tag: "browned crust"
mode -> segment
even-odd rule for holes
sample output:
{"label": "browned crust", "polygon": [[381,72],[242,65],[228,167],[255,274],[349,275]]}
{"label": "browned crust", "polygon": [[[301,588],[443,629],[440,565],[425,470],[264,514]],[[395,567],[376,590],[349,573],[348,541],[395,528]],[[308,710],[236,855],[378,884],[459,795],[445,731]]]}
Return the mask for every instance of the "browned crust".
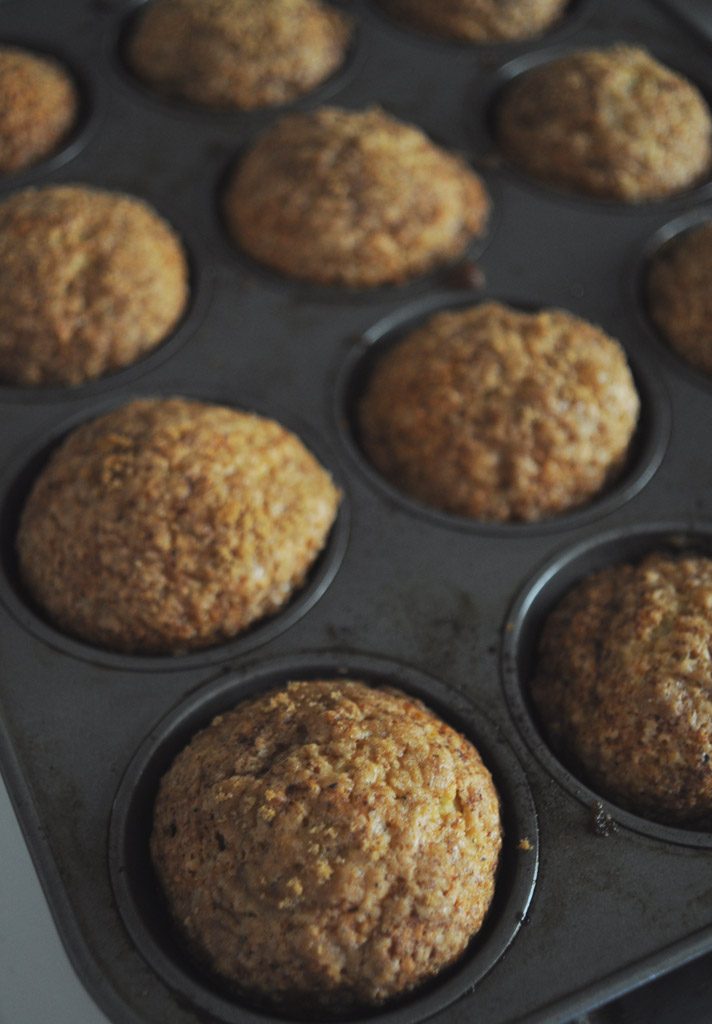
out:
{"label": "browned crust", "polygon": [[37,480],[23,510],[17,541],[21,574],[26,587],[59,628],[109,649],[131,652],[178,653],[215,644],[235,636],[257,620],[280,609],[301,585],[325,542],[336,514],[339,495],[329,476],[296,437],[271,420],[225,408],[175,398],[134,401],[75,430],[59,448]]}
{"label": "browned crust", "polygon": [[596,327],[564,311],[550,310],[530,315],[490,301],[474,307],[436,314],[398,343],[377,362],[360,403],[358,418],[361,442],[368,457],[387,479],[415,498],[446,511],[483,520],[536,520],[579,506],[601,491],[622,468],[637,421],[639,399],[621,346]]}
{"label": "browned crust", "polygon": [[418,702],[395,690],[375,689],[357,681],[298,682],[244,703],[217,718],[192,740],[163,778],[156,803],[151,848],[154,863],[177,924],[198,958],[242,992],[277,1006],[344,1012],[355,1006],[379,1004],[418,985],[458,958],[480,927],[492,899],[501,839],[498,799],[490,776],[474,746]]}
{"label": "browned crust", "polygon": [[505,42],[526,39],[539,35],[558,21],[568,4],[568,0],[440,0],[436,4],[431,0],[381,0],[382,4],[389,13],[421,30],[445,37],[475,43]]}
{"label": "browned crust", "polygon": [[359,112],[324,107],[316,112],[286,116],[266,132],[238,165],[225,194],[225,210],[228,226],[236,242],[257,260],[288,275],[318,283],[364,287],[399,282],[460,256],[471,239],[484,231],[490,206],[481,179],[460,160],[435,146],[420,130],[405,124],[375,108]]}
{"label": "browned crust", "polygon": [[668,244],[654,257],[649,268],[646,283],[648,310],[656,326],[673,349],[694,367],[708,374],[712,374],[712,221],[685,233]]}
{"label": "browned crust", "polygon": [[712,121],[706,101],[694,85],[650,56],[644,49],[620,44],[607,49],[576,52],[527,72],[506,89],[497,111],[498,139],[505,154],[535,178],[589,195],[635,203],[657,199],[691,187],[708,175],[712,161]]}
{"label": "browned crust", "polygon": [[709,653],[712,646],[712,561],[706,558],[652,553],[638,565],[619,565],[600,571],[575,587],[551,614],[542,634],[537,670],[531,685],[532,697],[552,744],[594,787],[625,808],[666,824],[712,827],[712,672]]}
{"label": "browned crust", "polygon": [[25,386],[76,385],[127,365],[157,346],[173,329],[184,312],[188,296],[188,266],[183,246],[172,228],[149,205],[131,196],[78,186],[50,186],[18,192],[0,204],[0,380]]}
{"label": "browned crust", "polygon": [[314,0],[153,0],[140,18],[127,47],[128,60],[137,76],[156,91],[207,107],[249,109],[288,102],[318,86],[343,64],[351,33],[351,20],[330,5]]}
{"label": "browned crust", "polygon": [[79,107],[79,96],[72,78],[61,64],[53,59],[16,48],[2,46],[0,50],[0,174],[7,174],[25,169],[56,151],[75,125]]}

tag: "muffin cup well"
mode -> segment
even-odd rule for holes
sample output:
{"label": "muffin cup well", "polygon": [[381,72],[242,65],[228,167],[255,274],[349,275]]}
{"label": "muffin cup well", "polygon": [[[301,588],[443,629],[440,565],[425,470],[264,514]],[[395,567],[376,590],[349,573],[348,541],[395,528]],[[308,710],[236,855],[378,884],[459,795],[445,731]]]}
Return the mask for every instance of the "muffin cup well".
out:
{"label": "muffin cup well", "polygon": [[501,301],[523,311],[532,312],[541,309],[539,305],[475,292],[468,295],[459,294],[429,298],[405,307],[379,321],[355,341],[340,369],[336,389],[334,416],[341,442],[370,484],[391,503],[441,526],[505,537],[533,535],[573,528],[601,517],[631,499],[648,483],[662,461],[669,439],[671,415],[668,395],[653,369],[626,350],[626,354],[641,401],[640,419],[631,443],[625,469],[602,493],[577,509],[535,522],[485,522],[443,511],[427,505],[408,495],[389,482],[369,461],[360,444],[357,413],[357,407],[374,367],[383,354],[402,340],[404,336],[437,312],[454,310],[488,301]]}
{"label": "muffin cup well", "polygon": [[688,211],[659,227],[644,243],[642,249],[636,257],[629,276],[628,300],[633,305],[642,328],[650,339],[659,358],[687,380],[708,390],[712,387],[712,376],[695,367],[676,351],[653,321],[648,308],[647,295],[647,279],[652,261],[667,245],[703,224],[712,223],[712,207],[704,206]]}
{"label": "muffin cup well", "polygon": [[105,37],[105,50],[107,62],[112,68],[117,79],[140,101],[154,104],[169,115],[183,119],[189,124],[210,122],[251,129],[267,125],[277,115],[318,105],[330,100],[345,88],[358,71],[364,59],[364,50],[358,23],[353,22],[351,40],[346,50],[344,62],[323,82],[292,101],[247,110],[224,108],[218,109],[191,103],[178,97],[167,96],[142,81],[131,68],[127,55],[127,45],[143,9],[151,0],[129,0],[128,4],[109,24]]}
{"label": "muffin cup well", "polygon": [[[116,900],[127,929],[146,961],[170,987],[199,1009],[232,1024],[252,1024],[265,1019],[260,1012],[221,990],[220,983],[197,968],[177,938],[150,862],[149,850],[152,810],[160,778],[193,735],[219,713],[245,699],[290,681],[332,677],[357,678],[369,683],[395,686],[423,701],[475,744],[492,775],[501,800],[504,840],[493,902],[480,932],[473,939],[462,959],[439,977],[401,1001],[365,1015],[364,1019],[406,1024],[425,1019],[465,993],[498,961],[518,930],[529,905],[538,869],[538,825],[531,794],[520,764],[497,727],[445,684],[408,666],[363,654],[305,653],[257,663],[215,683],[208,684],[160,721],[141,745],[123,777],[113,805],[109,841],[109,864]],[[526,839],[526,850],[518,845]]]}
{"label": "muffin cup well", "polygon": [[[500,151],[498,135],[498,108],[505,91],[516,79],[537,68],[581,50],[610,47],[614,43],[639,46],[640,40],[618,32],[614,40],[605,35],[598,41],[589,39],[582,45],[556,45],[522,55],[502,65],[489,76],[485,91],[478,85],[477,92],[471,91],[472,107],[467,109],[466,124],[469,135],[481,145],[488,143],[496,157],[495,162],[502,173],[542,196],[554,197],[567,202],[627,215],[645,215],[652,209],[675,209],[681,205],[705,199],[712,193],[712,165],[702,180],[670,195],[637,202],[633,202],[590,195],[534,177]],[[682,75],[698,88],[712,113],[712,77],[709,66],[698,60],[692,60],[687,52],[655,47],[646,47],[652,56],[675,72]]]}
{"label": "muffin cup well", "polygon": [[512,718],[532,752],[547,771],[575,798],[593,808],[599,806],[614,822],[632,830],[668,843],[712,849],[712,833],[660,824],[623,809],[591,788],[550,749],[527,691],[536,663],[539,638],[545,621],[567,592],[592,573],[609,566],[626,562],[636,562],[652,551],[665,550],[678,554],[691,551],[712,557],[712,527],[671,522],[652,523],[631,528],[619,528],[583,541],[559,553],[538,570],[519,593],[504,624],[501,654],[501,667],[505,694]]}
{"label": "muffin cup well", "polygon": [[233,658],[273,639],[304,615],[326,590],[337,572],[346,549],[349,532],[349,500],[346,488],[334,466],[334,460],[319,439],[313,441],[308,429],[273,410],[258,409],[223,395],[194,395],[182,396],[251,412],[274,419],[297,436],[329,472],[344,496],[325,545],[312,566],[305,583],[282,609],[258,621],[236,637],[223,643],[184,654],[126,654],[99,647],[60,631],[37,605],[24,587],[19,569],[15,541],[22,509],[35,480],[63,439],[77,427],[127,403],[134,398],[161,397],[150,394],[134,394],[104,402],[62,421],[0,479],[0,599],[17,622],[35,637],[51,648],[61,650],[78,659],[115,668],[143,672],[190,669],[203,665],[210,665]]}

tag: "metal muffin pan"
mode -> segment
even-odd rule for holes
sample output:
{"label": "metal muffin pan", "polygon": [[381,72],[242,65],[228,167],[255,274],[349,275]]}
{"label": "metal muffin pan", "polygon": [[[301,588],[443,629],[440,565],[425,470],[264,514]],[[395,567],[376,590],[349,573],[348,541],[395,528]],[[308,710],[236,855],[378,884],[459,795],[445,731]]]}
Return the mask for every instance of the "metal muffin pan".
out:
{"label": "metal muffin pan", "polygon": [[[276,681],[333,671],[396,684],[417,694],[476,740],[501,789],[507,834],[498,894],[490,918],[461,963],[422,992],[363,1019],[408,1023],[426,1019],[489,1023],[567,1020],[712,949],[711,835],[653,825],[602,801],[548,752],[527,706],[526,679],[542,615],[568,584],[609,558],[634,557],[653,541],[684,537],[707,547],[712,525],[709,452],[695,440],[712,430],[710,387],[663,353],[641,305],[640,267],[657,241],[709,208],[710,183],[667,200],[635,208],[574,197],[529,181],[497,158],[489,127],[492,100],[514,68],[565,49],[626,39],[648,45],[712,93],[712,68],[704,42],[652,0],[579,0],[559,29],[530,43],[480,47],[437,41],[398,25],[365,0],[346,3],[358,26],[348,68],[295,106],[308,110],[325,101],[356,108],[377,102],[469,159],[484,176],[495,206],[487,237],[469,251],[484,273],[483,288],[456,287],[474,276],[448,268],[406,285],[365,291],[310,287],[258,267],[231,245],[219,218],[225,170],[284,109],[243,114],[201,112],[148,95],[122,65],[122,37],[137,5],[123,0],[8,0],[0,6],[0,38],[59,55],[74,69],[85,93],[86,122],[62,155],[0,183],[0,198],[25,185],[76,181],[131,192],[154,204],[180,231],[192,262],[193,302],[174,337],[133,367],[71,391],[0,388],[5,459],[0,474],[0,764],[68,952],[90,993],[117,1024],[279,1021],[223,993],[193,967],[171,931],[148,861],[148,818],[158,776],[177,747],[216,710]],[[231,643],[182,658],[132,657],[109,653],[59,634],[25,598],[14,567],[13,536],[22,497],[52,445],[72,426],[136,396],[183,394],[258,411],[294,429],[332,472],[345,493],[337,529],[307,588],[285,612]],[[365,463],[353,430],[353,401],[372,359],[406,327],[438,308],[498,297],[525,307],[559,306],[599,324],[626,348],[644,400],[638,440],[621,480],[587,508],[540,524],[487,526],[428,510],[397,493]]]}

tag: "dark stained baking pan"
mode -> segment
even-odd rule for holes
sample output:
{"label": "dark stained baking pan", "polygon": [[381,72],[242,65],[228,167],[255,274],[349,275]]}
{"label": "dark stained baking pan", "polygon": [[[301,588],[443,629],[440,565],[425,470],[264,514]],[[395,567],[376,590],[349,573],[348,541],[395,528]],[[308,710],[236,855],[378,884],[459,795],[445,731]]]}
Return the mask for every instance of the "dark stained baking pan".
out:
{"label": "dark stained baking pan", "polygon": [[[425,990],[364,1019],[405,1024],[430,1018],[455,1022],[566,1021],[712,950],[712,835],[652,824],[603,800],[566,770],[543,743],[525,689],[542,618],[568,586],[593,569],[661,545],[712,548],[712,454],[698,440],[712,432],[712,384],[665,351],[648,321],[641,299],[641,268],[658,243],[712,213],[712,184],[636,208],[573,197],[527,180],[498,157],[490,129],[492,103],[511,76],[555,53],[621,40],[644,44],[712,95],[712,68],[707,41],[653,0],[573,0],[568,17],[551,33],[528,43],[478,47],[436,40],[398,25],[365,0],[348,3],[358,28],[347,65],[334,79],[295,105],[306,110],[328,101],[355,108],[378,103],[471,161],[484,177],[495,205],[487,239],[471,250],[484,279],[453,267],[402,286],[355,292],[297,284],[257,267],[231,246],[220,220],[219,194],[226,170],[280,111],[235,114],[202,112],[156,98],[133,80],[122,62],[122,44],[137,4],[104,0],[8,0],[0,6],[0,39],[58,55],[73,69],[84,93],[81,124],[60,155],[0,183],[0,198],[30,183],[80,182],[134,193],[153,203],[180,231],[192,262],[193,301],[174,336],[142,362],[72,391],[0,388],[3,452],[0,480],[0,758],[2,770],[69,955],[92,996],[117,1024],[269,1021],[266,1014],[219,992],[185,958],[173,937],[148,859],[148,820],[158,777],[182,742],[221,708],[276,682],[331,672],[393,683],[422,697],[478,744],[501,791],[506,833],[497,896],[486,925],[461,963]],[[273,416],[303,437],[340,484],[345,496],[337,527],[306,588],[285,612],[225,646],[175,658],[118,655],[62,635],[31,605],[18,580],[13,539],[22,500],[49,451],[71,427],[135,396],[174,394],[200,397]],[[609,492],[579,511],[536,525],[484,525],[429,510],[399,494],[375,474],[361,454],[352,412],[373,356],[430,312],[487,297],[527,308],[559,306],[599,324],[626,349],[643,400],[641,422],[627,470]]]}

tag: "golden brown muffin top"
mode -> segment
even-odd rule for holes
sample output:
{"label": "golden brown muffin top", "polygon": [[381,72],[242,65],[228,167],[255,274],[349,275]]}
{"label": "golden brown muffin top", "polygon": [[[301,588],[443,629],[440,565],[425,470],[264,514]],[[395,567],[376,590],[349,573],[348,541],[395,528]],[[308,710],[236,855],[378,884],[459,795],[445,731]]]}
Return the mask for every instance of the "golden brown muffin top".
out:
{"label": "golden brown muffin top", "polygon": [[79,106],[78,92],[71,77],[60,63],[51,58],[14,47],[0,46],[0,174],[6,174],[24,169],[54,152],[60,145],[76,123]]}
{"label": "golden brown muffin top", "polygon": [[653,552],[636,565],[624,564],[601,570],[573,588],[549,617],[543,632],[536,673],[530,687],[537,711],[555,748],[601,792],[630,810],[663,823],[712,828],[712,563],[706,557]]}
{"label": "golden brown muffin top", "polygon": [[76,385],[128,364],[161,342],[173,330],[184,311],[188,296],[188,265],[182,243],[169,224],[146,203],[134,197],[77,185],[64,185],[25,189],[0,202],[0,380],[26,386],[59,384]]}
{"label": "golden brown muffin top", "polygon": [[351,33],[351,19],[330,5],[316,0],[152,0],[141,15],[128,43],[128,60],[136,74],[155,90],[205,107],[248,109],[288,102],[320,84],[343,64]]}
{"label": "golden brown muffin top", "polygon": [[621,469],[637,422],[639,400],[621,345],[587,322],[559,309],[527,314],[492,301],[475,306],[436,314],[399,341],[376,362],[358,409],[360,441],[376,468],[397,487],[424,502],[447,511],[483,520],[537,520],[578,506],[597,494]]}
{"label": "golden brown muffin top", "polygon": [[491,900],[501,840],[498,799],[490,775],[472,744],[414,699],[398,691],[345,680],[298,681],[238,705],[195,736],[163,778],[156,803],[151,845],[153,860],[176,921],[198,958],[238,988],[273,1005],[343,1012],[357,1006],[376,1005],[425,981],[457,958],[480,927]]}
{"label": "golden brown muffin top", "polygon": [[365,287],[402,280],[461,255],[470,239],[484,231],[490,205],[483,184],[464,162],[434,145],[421,131],[375,108],[357,112],[329,106],[313,112],[288,115],[262,135],[236,168],[224,198],[227,221],[235,240],[257,259],[285,273],[321,283]]}
{"label": "golden brown muffin top", "polygon": [[638,47],[617,44],[608,48],[578,51],[549,62],[520,76],[505,91],[498,108],[498,138],[506,155],[535,177],[585,194],[631,202],[658,199],[694,185],[709,173],[712,162],[712,116],[698,88]]}
{"label": "golden brown muffin top", "polygon": [[274,421],[223,407],[176,398],[136,400],[80,427],[69,435],[39,476],[23,510],[17,541],[22,579],[35,599],[62,629],[110,649],[131,652],[178,653],[215,644],[237,635],[254,621],[279,609],[302,582],[325,542],[336,513],[339,495],[330,477],[296,437]]}
{"label": "golden brown muffin top", "polygon": [[684,233],[663,247],[652,260],[648,270],[646,285],[648,310],[655,324],[674,350],[693,366],[707,374],[712,374],[712,221]]}
{"label": "golden brown muffin top", "polygon": [[429,0],[381,0],[382,4],[391,14],[425,31],[446,37],[477,43],[512,41],[529,38],[538,35],[557,21],[570,0],[440,0],[436,4]]}

